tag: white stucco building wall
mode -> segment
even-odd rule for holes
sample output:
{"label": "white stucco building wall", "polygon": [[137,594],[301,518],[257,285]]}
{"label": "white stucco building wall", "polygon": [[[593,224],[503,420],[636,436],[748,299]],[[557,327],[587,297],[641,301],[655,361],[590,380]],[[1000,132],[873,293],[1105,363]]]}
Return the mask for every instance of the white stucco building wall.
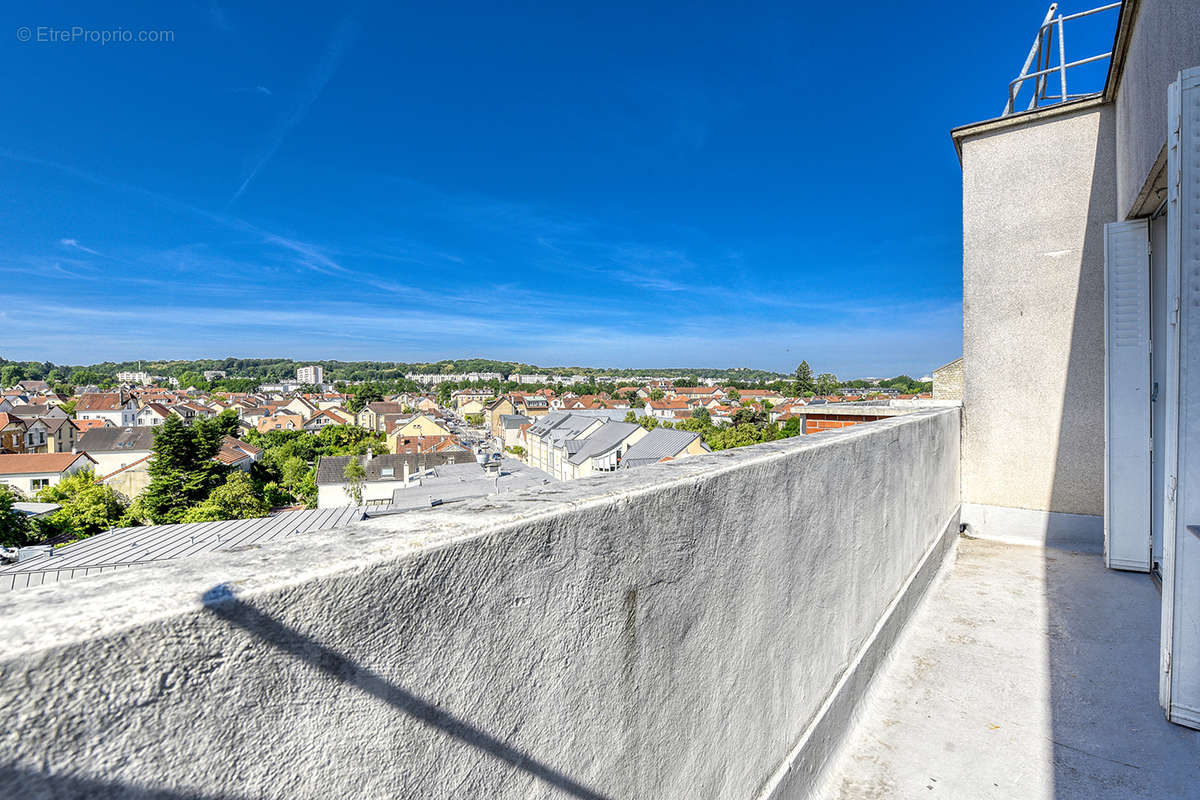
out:
{"label": "white stucco building wall", "polygon": [[1092,516],[1098,534],[1103,503],[1104,253],[1102,227],[1116,216],[1114,113],[1111,106],[1097,100],[1068,109],[1052,109],[1039,117],[1012,117],[960,131],[963,178],[963,356],[964,360],[963,503]]}

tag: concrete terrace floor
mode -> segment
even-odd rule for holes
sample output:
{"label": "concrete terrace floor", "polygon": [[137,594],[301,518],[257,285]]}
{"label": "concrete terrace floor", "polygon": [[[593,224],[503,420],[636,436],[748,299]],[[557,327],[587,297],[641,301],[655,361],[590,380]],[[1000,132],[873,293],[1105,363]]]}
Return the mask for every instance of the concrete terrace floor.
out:
{"label": "concrete terrace floor", "polygon": [[1105,570],[1101,555],[961,538],[954,563],[926,597],[864,703],[857,724],[831,768],[829,781],[819,796],[839,800],[921,798],[1055,800],[1107,800],[1200,798],[1200,733],[1167,723],[1157,702],[1159,594],[1149,576]]}

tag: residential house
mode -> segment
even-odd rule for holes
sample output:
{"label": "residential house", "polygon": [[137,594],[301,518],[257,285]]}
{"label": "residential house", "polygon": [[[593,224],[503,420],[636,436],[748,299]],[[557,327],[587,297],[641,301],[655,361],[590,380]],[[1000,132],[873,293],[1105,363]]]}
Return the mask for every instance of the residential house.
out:
{"label": "residential house", "polygon": [[25,453],[26,445],[25,433],[27,426],[24,420],[8,412],[0,412],[0,453],[7,454]]}
{"label": "residential house", "polygon": [[201,403],[190,401],[177,403],[169,408],[170,412],[182,418],[185,423],[190,424],[197,419],[205,419],[210,418],[216,415],[214,411]]}
{"label": "residential house", "polygon": [[48,453],[48,441],[50,437],[49,428],[45,421],[39,418],[24,419],[26,424],[24,453]]}
{"label": "residential house", "polygon": [[303,430],[305,419],[300,415],[288,412],[281,409],[270,414],[261,416],[256,423],[256,430],[262,434],[273,430]]}
{"label": "residential house", "polygon": [[479,415],[483,415],[486,406],[479,399],[471,398],[459,403],[457,409],[460,415],[464,417]]}
{"label": "residential house", "polygon": [[149,457],[152,451],[155,429],[149,426],[120,428],[112,427],[99,428],[87,432],[80,437],[77,443],[77,450],[87,453],[96,463],[96,474],[103,477],[135,462]]}
{"label": "residential house", "polygon": [[76,436],[81,436],[85,432],[96,429],[108,427],[116,427],[110,421],[103,419],[76,419],[72,420],[78,432]]}
{"label": "residential house", "polygon": [[46,452],[53,453],[73,452],[76,448],[77,441],[80,433],[75,422],[68,418],[60,418],[49,416],[40,419],[47,427],[48,435]]}
{"label": "residential house", "polygon": [[[316,479],[318,494],[318,508],[331,508],[357,505],[372,506],[388,506],[395,490],[409,488],[415,476],[428,468],[475,460],[472,453],[448,452],[444,453],[371,454],[364,456],[325,456],[318,459]],[[345,474],[346,467],[352,458],[360,460],[366,474],[361,485],[361,503],[356,502]]]}
{"label": "residential house", "polygon": [[412,453],[472,453],[471,449],[467,446],[456,436],[434,436],[403,437],[399,435],[388,439],[389,452],[397,454]]}
{"label": "residential house", "polygon": [[7,411],[23,418],[46,418],[50,417],[54,418],[65,419],[69,416],[61,407],[44,403],[31,403],[22,405],[16,405]]}
{"label": "residential house", "polygon": [[43,380],[23,380],[16,383],[16,387],[24,392],[31,394],[37,394],[49,392],[50,388],[49,384]]}
{"label": "residential house", "polygon": [[127,392],[98,392],[96,393],[86,393],[80,396],[75,408],[75,418],[81,420],[99,419],[118,428],[134,427],[136,420],[137,402]]}
{"label": "residential house", "polygon": [[517,446],[524,446],[521,439],[522,427],[529,425],[533,422],[532,418],[521,415],[504,415],[499,418],[500,432],[497,437],[501,439],[502,448],[508,449]]}
{"label": "residential house", "polygon": [[156,402],[151,402],[146,404],[135,414],[135,426],[140,427],[154,427],[162,424],[171,413],[168,408]]}
{"label": "residential house", "polygon": [[503,395],[488,403],[483,411],[485,427],[489,430],[492,436],[497,437],[501,436],[502,431],[501,422],[501,417],[516,414],[516,407],[513,395]]}
{"label": "residential house", "polygon": [[522,395],[516,404],[515,408],[515,412],[531,417],[536,417],[543,416],[549,413],[550,409],[550,401],[554,394],[540,394]]}
{"label": "residential house", "polygon": [[316,412],[309,419],[304,422],[303,429],[310,432],[318,432],[326,427],[332,426],[345,425],[350,423],[350,419],[341,415],[332,409],[325,409]]}
{"label": "residential house", "polygon": [[435,436],[452,436],[453,432],[443,423],[433,416],[424,413],[405,416],[395,421],[387,431],[388,450],[392,452],[397,452],[392,440],[399,439]]}
{"label": "residential house", "polygon": [[602,425],[591,430],[586,436],[565,441],[562,446],[565,451],[556,461],[560,466],[561,473],[556,476],[563,480],[582,478],[600,472],[610,472],[619,468],[623,458],[638,442],[649,434],[645,428],[635,423],[605,421]]}
{"label": "residential house", "polygon": [[655,401],[651,400],[645,402],[646,413],[649,415],[661,420],[674,420],[680,411],[690,414],[691,406],[688,401],[680,399]]}
{"label": "residential house", "polygon": [[281,406],[284,409],[308,419],[314,415],[320,410],[316,403],[310,401],[301,396],[297,396],[289,399],[289,401]]}
{"label": "residential house", "polygon": [[741,402],[744,405],[751,402],[758,403],[768,402],[773,405],[787,401],[787,396],[775,390],[761,389],[742,389],[737,391]]}
{"label": "residential house", "polygon": [[[627,412],[607,409],[591,409],[579,411],[556,411],[535,420],[523,431],[523,446],[526,450],[526,463],[561,480],[565,480],[608,468],[608,460],[615,458],[614,446],[594,453],[596,460],[571,462],[571,457],[582,450],[586,439],[606,425],[622,421]],[[619,440],[623,443],[629,441],[627,435]]]}
{"label": "residential house", "polygon": [[390,415],[404,415],[404,406],[396,402],[376,401],[366,404],[357,416],[357,425],[375,431],[387,431],[385,416]]}
{"label": "residential house", "polygon": [[239,439],[228,435],[223,437],[221,448],[214,457],[215,461],[234,469],[248,472],[253,464],[261,458],[262,450]]}
{"label": "residential house", "polygon": [[[482,407],[495,397],[495,392],[489,388],[468,388],[455,391],[452,395],[452,405],[460,414],[475,413],[482,413]],[[465,411],[464,406],[473,401],[479,405],[479,411]]]}
{"label": "residential house", "polygon": [[686,431],[661,428],[656,428],[626,451],[621,463],[621,469],[628,469],[658,462],[711,452],[698,433]]}
{"label": "residential house", "polygon": [[712,401],[723,401],[726,396],[726,392],[719,387],[701,386],[694,386],[692,387],[675,387],[667,391],[668,395],[672,395],[683,398],[690,401],[700,401],[706,404]]}
{"label": "residential house", "polygon": [[27,497],[31,497],[41,489],[58,484],[62,479],[81,470],[95,467],[95,461],[87,453],[40,453],[38,454],[0,454],[0,484],[5,484]]}

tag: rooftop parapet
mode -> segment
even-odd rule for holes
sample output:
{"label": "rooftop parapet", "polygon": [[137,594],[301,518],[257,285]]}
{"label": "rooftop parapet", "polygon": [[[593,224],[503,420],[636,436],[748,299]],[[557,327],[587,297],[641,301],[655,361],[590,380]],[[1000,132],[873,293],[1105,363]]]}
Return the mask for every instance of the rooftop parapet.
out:
{"label": "rooftop parapet", "polygon": [[0,695],[7,717],[0,739],[0,797],[125,795],[167,797],[559,797],[592,798],[789,796],[812,783],[849,726],[854,705],[957,537],[959,503],[959,409],[939,409],[883,420],[833,436],[800,437],[526,491],[448,509],[365,521],[314,539],[304,537],[6,594],[0,602],[7,625],[0,660]]}

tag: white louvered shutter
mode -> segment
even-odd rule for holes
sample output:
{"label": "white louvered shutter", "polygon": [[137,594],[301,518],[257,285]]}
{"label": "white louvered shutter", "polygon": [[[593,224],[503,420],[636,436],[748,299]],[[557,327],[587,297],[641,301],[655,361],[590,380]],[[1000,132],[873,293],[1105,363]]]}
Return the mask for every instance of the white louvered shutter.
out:
{"label": "white louvered shutter", "polygon": [[1168,320],[1173,351],[1168,357],[1166,488],[1162,568],[1163,586],[1163,612],[1160,696],[1169,720],[1200,729],[1200,67],[1183,71],[1168,93]]}
{"label": "white louvered shutter", "polygon": [[1146,219],[1108,224],[1105,228],[1106,316],[1105,431],[1105,564],[1114,569],[1149,571],[1151,554],[1150,375],[1150,324],[1149,227]]}

